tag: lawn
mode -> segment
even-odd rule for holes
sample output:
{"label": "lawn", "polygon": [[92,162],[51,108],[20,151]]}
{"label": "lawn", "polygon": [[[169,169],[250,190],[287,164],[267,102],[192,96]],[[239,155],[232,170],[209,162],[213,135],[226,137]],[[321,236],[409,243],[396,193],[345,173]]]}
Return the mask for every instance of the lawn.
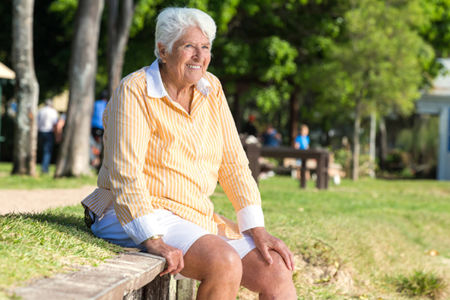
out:
{"label": "lawn", "polygon": [[[285,241],[296,255],[296,270],[294,277],[300,299],[408,299],[415,294],[435,298],[447,299],[450,280],[450,186],[449,182],[425,181],[392,181],[363,179],[357,182],[345,181],[339,186],[331,186],[329,190],[319,191],[311,187],[305,190],[298,189],[298,181],[285,177],[275,177],[260,182],[267,229]],[[55,272],[70,270],[81,264],[97,264],[116,253],[119,249],[93,237],[82,225],[82,209],[77,206],[53,210],[37,215],[20,215],[0,216],[0,288],[6,296],[7,289],[19,285],[36,276],[47,276]],[[218,188],[212,199],[217,211],[231,218],[234,214],[222,190]],[[240,294],[241,299],[251,299],[251,294],[244,290]]]}
{"label": "lawn", "polygon": [[93,171],[92,176],[82,176],[78,178],[66,178],[56,179],[53,177],[55,166],[51,164],[48,174],[39,174],[40,166],[37,166],[38,171],[38,175],[35,177],[16,175],[10,175],[12,168],[12,164],[2,162],[0,165],[0,189],[40,189],[63,188],[75,188],[87,185],[95,185],[97,178]]}
{"label": "lawn", "polygon": [[[260,183],[267,228],[274,234],[285,240],[298,257],[297,284],[298,292],[301,299],[347,299],[353,297],[364,299],[402,299],[401,295],[396,292],[400,278],[413,276],[415,271],[420,271],[429,276],[435,276],[444,280],[448,287],[450,283],[450,186],[449,182],[425,181],[393,181],[365,179],[355,182],[345,180],[340,186],[332,186],[326,191],[321,191],[311,188],[305,190],[299,189],[297,181],[284,177],[276,177]],[[225,195],[218,189],[214,198],[217,211],[232,217]],[[339,272],[334,273],[333,265],[338,265]],[[450,300],[450,295],[440,297]],[[320,277],[317,273],[324,272]],[[305,266],[303,260],[308,260]]]}

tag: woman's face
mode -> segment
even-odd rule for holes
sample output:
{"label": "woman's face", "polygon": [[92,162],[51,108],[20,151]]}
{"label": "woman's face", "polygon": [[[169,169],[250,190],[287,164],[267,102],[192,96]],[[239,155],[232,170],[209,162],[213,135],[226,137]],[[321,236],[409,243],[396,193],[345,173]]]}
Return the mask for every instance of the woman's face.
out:
{"label": "woman's face", "polygon": [[172,49],[172,53],[168,53],[163,45],[160,49],[160,55],[165,63],[166,70],[170,76],[169,80],[174,80],[176,84],[189,85],[196,84],[203,76],[206,72],[211,59],[211,55],[210,50],[211,46],[209,40],[198,27],[190,27],[185,32],[180,39],[175,42]]}

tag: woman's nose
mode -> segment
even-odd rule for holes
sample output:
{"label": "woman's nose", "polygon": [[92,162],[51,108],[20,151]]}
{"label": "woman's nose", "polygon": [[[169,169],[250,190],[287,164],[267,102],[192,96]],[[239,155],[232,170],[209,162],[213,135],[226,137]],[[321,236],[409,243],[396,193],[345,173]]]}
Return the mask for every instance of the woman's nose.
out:
{"label": "woman's nose", "polygon": [[193,57],[194,59],[198,59],[199,60],[202,56],[202,52],[200,48],[199,47],[195,47],[194,54],[193,52]]}

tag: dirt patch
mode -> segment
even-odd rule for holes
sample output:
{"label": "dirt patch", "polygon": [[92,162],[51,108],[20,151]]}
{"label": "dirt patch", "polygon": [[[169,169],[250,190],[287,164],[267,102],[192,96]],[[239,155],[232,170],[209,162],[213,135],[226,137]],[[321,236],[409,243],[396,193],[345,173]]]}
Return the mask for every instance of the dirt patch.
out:
{"label": "dirt patch", "polygon": [[95,186],[84,186],[84,187],[73,189],[44,189],[22,190],[0,190],[0,215],[11,213],[37,213],[49,208],[79,204],[82,199],[92,192],[95,188]]}
{"label": "dirt patch", "polygon": [[[310,287],[329,286],[341,295],[354,295],[358,293],[353,280],[351,271],[343,265],[341,260],[337,255],[333,248],[319,240],[315,240],[314,242],[302,248],[301,253],[294,254],[295,266],[295,270],[293,275],[294,285],[302,287],[303,290],[311,290]],[[258,295],[244,288],[241,288],[238,295],[238,299],[243,300],[249,300],[258,299]]]}

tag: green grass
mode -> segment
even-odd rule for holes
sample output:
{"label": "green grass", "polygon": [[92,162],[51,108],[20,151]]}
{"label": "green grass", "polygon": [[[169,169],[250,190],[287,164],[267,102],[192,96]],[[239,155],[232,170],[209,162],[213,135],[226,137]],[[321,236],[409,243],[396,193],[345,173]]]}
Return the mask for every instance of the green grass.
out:
{"label": "green grass", "polygon": [[79,265],[86,264],[96,265],[105,259],[113,256],[120,251],[120,247],[108,243],[93,236],[83,223],[83,212],[80,206],[68,207],[50,210],[40,214],[0,215],[0,299],[8,294],[8,290],[33,278],[52,275],[56,272],[63,272],[75,270]]}
{"label": "green grass", "polygon": [[[16,175],[10,175],[12,168],[12,163],[0,163],[0,189],[41,189],[64,188],[75,188],[87,185],[95,185],[97,177],[93,173],[92,176],[84,176],[77,178],[60,178],[56,179],[53,177],[54,171],[54,165],[51,165],[48,174],[40,174],[35,177]],[[39,165],[37,170],[40,170]]]}
{"label": "green grass", "polygon": [[[327,284],[307,285],[302,281],[297,282],[300,299],[328,299],[328,293],[334,295],[331,299],[358,297],[370,299],[403,299],[391,285],[386,276],[398,276],[412,273],[414,269],[433,273],[446,282],[450,282],[450,184],[446,182],[416,180],[406,181],[393,181],[364,179],[357,182],[344,180],[340,186],[331,186],[329,190],[321,191],[311,188],[304,190],[298,188],[298,181],[283,177],[276,177],[260,183],[267,228],[271,232],[285,241],[297,256],[303,258],[316,265],[337,264],[340,269],[351,275],[354,282],[352,290],[339,289],[341,284],[330,279]],[[229,217],[233,216],[223,192],[219,189],[213,199],[217,210]],[[431,256],[427,253],[433,249],[439,252],[439,256]]]}
{"label": "green grass", "polygon": [[416,297],[420,296],[427,297],[431,299],[436,299],[440,293],[445,287],[442,279],[432,273],[426,273],[422,271],[414,271],[413,275],[407,276],[402,275],[393,279],[393,283],[396,287],[398,292],[405,295],[409,297]]}
{"label": "green grass", "polygon": [[[310,186],[305,190],[298,188],[298,181],[285,177],[276,177],[260,182],[266,226],[271,233],[283,239],[297,256],[297,267],[294,276],[300,299],[409,299],[409,295],[396,284],[398,278],[406,278],[406,282],[426,282],[427,290],[440,295],[442,300],[449,296],[450,270],[450,188],[449,182],[425,181],[393,181],[364,179],[357,182],[345,181],[339,186],[331,186],[329,190],[319,191]],[[55,272],[71,270],[78,265],[86,263],[95,264],[116,253],[117,248],[92,236],[82,225],[82,207],[76,206],[49,211],[43,214],[0,216],[0,289],[5,290],[39,276],[47,276]],[[222,190],[218,188],[212,199],[218,212],[233,219],[235,213]],[[308,276],[319,270],[334,270],[339,270],[309,281]],[[414,278],[409,275],[417,271],[426,274],[433,274],[433,278]],[[432,285],[435,278],[441,285]],[[430,250],[439,254],[431,257]],[[422,293],[422,297],[429,297],[427,293]],[[300,264],[303,259],[306,263]]]}

